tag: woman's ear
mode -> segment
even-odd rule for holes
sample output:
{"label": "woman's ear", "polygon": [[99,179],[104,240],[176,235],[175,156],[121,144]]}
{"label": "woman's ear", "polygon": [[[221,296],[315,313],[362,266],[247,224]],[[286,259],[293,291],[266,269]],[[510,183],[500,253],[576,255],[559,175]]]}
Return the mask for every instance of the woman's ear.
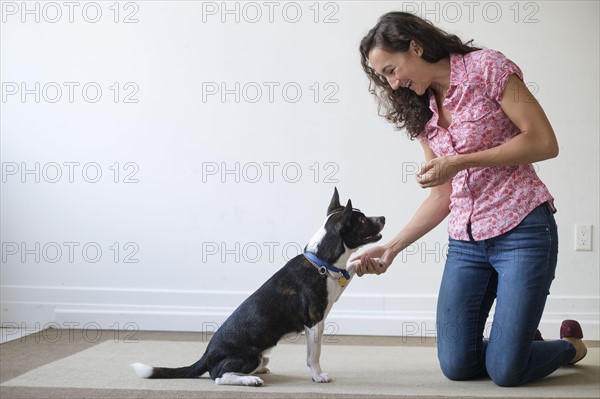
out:
{"label": "woman's ear", "polygon": [[413,39],[410,43],[410,50],[412,54],[420,57],[423,53],[423,49],[422,45]]}

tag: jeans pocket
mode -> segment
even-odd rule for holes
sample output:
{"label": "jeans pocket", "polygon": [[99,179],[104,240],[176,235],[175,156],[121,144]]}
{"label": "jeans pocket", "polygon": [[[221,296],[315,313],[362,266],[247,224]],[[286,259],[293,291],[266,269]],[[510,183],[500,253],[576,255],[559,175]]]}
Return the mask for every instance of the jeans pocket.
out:
{"label": "jeans pocket", "polygon": [[542,250],[557,251],[558,237],[557,226],[553,215],[548,206],[544,203],[533,210],[514,228],[510,230],[503,235],[507,242],[511,242],[515,248],[535,248]]}
{"label": "jeans pocket", "polygon": [[530,212],[513,230],[533,232],[547,232],[556,227],[554,217],[546,203],[543,203]]}

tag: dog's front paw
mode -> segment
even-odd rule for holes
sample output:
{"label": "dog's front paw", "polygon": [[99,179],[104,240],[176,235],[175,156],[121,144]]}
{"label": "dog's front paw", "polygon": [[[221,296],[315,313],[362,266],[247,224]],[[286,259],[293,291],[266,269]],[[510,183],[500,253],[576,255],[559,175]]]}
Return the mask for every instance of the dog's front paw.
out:
{"label": "dog's front paw", "polygon": [[333,381],[328,375],[327,373],[322,373],[317,376],[313,376],[313,381],[317,383],[328,383]]}

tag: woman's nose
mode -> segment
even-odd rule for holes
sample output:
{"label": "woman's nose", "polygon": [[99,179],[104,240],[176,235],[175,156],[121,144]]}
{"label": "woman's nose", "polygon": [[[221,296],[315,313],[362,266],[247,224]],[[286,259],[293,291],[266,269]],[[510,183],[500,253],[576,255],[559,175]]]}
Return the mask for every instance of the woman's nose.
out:
{"label": "woman's nose", "polygon": [[393,90],[396,90],[400,85],[400,81],[394,76],[387,78],[389,84]]}

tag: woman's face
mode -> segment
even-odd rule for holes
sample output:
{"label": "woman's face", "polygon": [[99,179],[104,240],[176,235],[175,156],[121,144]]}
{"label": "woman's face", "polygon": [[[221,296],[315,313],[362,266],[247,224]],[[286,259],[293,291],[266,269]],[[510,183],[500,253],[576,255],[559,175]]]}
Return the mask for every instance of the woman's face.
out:
{"label": "woman's face", "polygon": [[379,47],[374,47],[369,53],[368,58],[370,63],[374,70],[386,79],[393,90],[403,87],[410,89],[419,95],[423,95],[431,83],[426,74],[426,62],[421,58],[422,48],[412,40],[408,51],[404,52],[389,52]]}

